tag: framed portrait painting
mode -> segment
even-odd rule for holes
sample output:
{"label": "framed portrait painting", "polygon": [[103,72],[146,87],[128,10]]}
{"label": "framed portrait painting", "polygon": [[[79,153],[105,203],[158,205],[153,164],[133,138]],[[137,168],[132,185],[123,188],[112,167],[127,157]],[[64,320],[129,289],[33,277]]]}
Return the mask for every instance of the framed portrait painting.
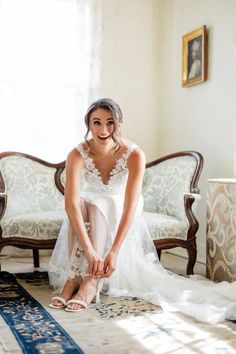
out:
{"label": "framed portrait painting", "polygon": [[182,87],[189,86],[200,83],[206,80],[207,70],[207,54],[206,31],[206,26],[204,25],[187,34],[182,37]]}

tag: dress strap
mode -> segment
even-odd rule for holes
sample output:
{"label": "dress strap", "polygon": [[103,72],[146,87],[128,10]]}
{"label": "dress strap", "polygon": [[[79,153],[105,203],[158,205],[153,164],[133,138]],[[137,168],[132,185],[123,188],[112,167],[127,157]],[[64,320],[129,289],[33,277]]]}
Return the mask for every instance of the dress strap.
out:
{"label": "dress strap", "polygon": [[137,145],[133,143],[133,144],[128,145],[127,148],[127,152],[125,154],[126,159],[128,159],[130,155],[137,147]]}
{"label": "dress strap", "polygon": [[[127,151],[122,155],[127,159],[128,159],[130,155],[133,151],[136,147],[137,149],[137,145],[133,143],[134,144],[131,144],[127,146]],[[80,152],[83,158],[86,159],[88,158],[88,154],[86,150],[84,150],[83,145],[83,143],[78,144],[75,148],[76,149]]]}
{"label": "dress strap", "polygon": [[83,158],[84,159],[86,159],[88,157],[88,153],[84,150],[83,145],[83,143],[78,144],[75,148],[75,149],[79,151]]}

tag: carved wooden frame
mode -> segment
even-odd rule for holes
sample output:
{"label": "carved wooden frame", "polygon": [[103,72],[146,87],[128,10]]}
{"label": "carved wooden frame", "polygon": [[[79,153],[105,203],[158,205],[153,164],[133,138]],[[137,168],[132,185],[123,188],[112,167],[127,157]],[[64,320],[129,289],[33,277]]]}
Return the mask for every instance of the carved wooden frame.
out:
{"label": "carved wooden frame", "polygon": [[[196,218],[192,210],[192,205],[195,200],[194,196],[190,194],[186,194],[184,197],[184,204],[186,216],[189,222],[189,226],[187,232],[187,239],[185,240],[177,238],[172,237],[158,240],[153,240],[160,259],[161,257],[161,251],[177,247],[181,247],[186,249],[188,254],[188,260],[186,270],[186,274],[193,274],[196,260],[197,253],[196,236],[199,226],[198,220]],[[146,164],[146,168],[149,168],[162,162],[173,158],[186,156],[190,156],[194,158],[196,162],[196,166],[190,185],[190,193],[200,194],[200,190],[197,186],[200,175],[202,170],[203,164],[203,156],[199,152],[193,151],[183,151],[179,152],[165,156],[161,158]]]}

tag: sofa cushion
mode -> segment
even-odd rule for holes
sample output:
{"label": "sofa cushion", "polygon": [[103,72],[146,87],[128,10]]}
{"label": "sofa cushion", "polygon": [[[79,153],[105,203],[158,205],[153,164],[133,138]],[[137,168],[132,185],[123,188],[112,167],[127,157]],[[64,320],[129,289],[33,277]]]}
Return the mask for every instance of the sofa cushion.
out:
{"label": "sofa cushion", "polygon": [[184,195],[190,193],[190,186],[195,170],[197,161],[190,156],[179,156],[161,162],[146,169],[145,172],[142,192],[144,199],[144,211],[158,213],[176,217],[184,222],[187,222],[184,204]]}
{"label": "sofa cushion", "polygon": [[56,168],[43,165],[26,157],[18,156],[5,156],[0,161],[0,165],[1,173],[4,179],[5,191],[7,195],[7,207],[3,219],[18,215],[20,214],[35,213],[43,211],[64,210],[64,197],[57,188],[55,182],[55,176]]}
{"label": "sofa cushion", "polygon": [[25,214],[7,218],[4,219],[1,224],[3,232],[3,237],[18,237],[30,239],[44,240],[55,239],[57,238],[63,221],[66,215],[63,210],[59,210],[55,211],[48,211]]}
{"label": "sofa cushion", "polygon": [[186,233],[188,227],[187,223],[185,223],[172,216],[156,213],[148,212],[144,212],[143,215],[148,227],[148,229],[150,233],[153,240],[155,240],[174,237],[172,238],[186,239],[187,234]]}

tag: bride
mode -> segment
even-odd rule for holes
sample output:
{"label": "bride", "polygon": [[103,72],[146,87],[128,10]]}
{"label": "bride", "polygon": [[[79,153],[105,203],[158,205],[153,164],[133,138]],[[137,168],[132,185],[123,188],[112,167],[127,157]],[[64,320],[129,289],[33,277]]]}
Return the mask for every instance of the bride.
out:
{"label": "bride", "polygon": [[[214,323],[230,319],[236,319],[236,282],[232,283],[223,282],[216,284],[207,280],[192,279],[179,276],[164,269],[160,263],[152,240],[142,216],[143,201],[141,193],[143,177],[145,169],[145,156],[141,149],[133,143],[121,137],[122,113],[119,106],[111,99],[105,98],[94,102],[88,109],[85,119],[87,130],[85,141],[73,149],[68,155],[66,166],[65,208],[68,216],[63,224],[49,264],[49,273],[50,281],[54,288],[61,295],[53,297],[50,306],[54,308],[63,308],[67,311],[75,312],[85,310],[95,297],[97,302],[101,289],[106,288],[109,296],[136,296],[169,310],[182,312],[199,320]],[[89,132],[93,138],[88,139]]]}

